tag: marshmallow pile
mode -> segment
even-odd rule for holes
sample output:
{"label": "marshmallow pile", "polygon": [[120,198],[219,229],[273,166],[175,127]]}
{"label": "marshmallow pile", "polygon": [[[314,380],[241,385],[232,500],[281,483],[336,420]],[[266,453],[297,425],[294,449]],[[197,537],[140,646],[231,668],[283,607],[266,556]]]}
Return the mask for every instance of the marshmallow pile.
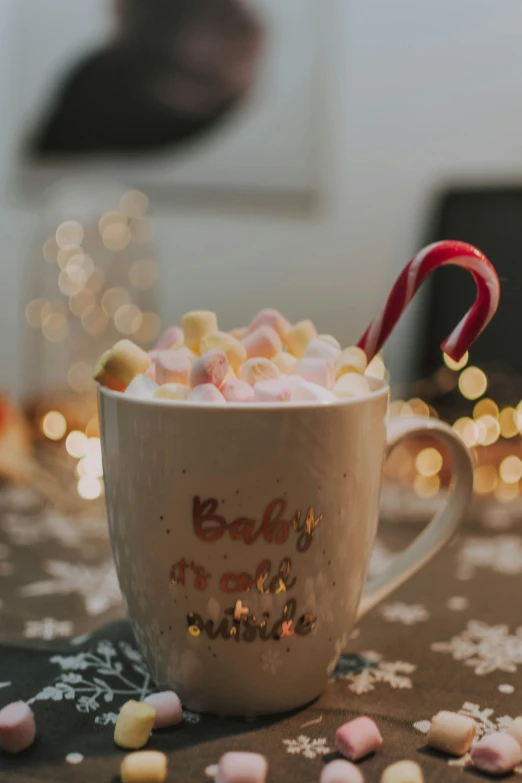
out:
{"label": "marshmallow pile", "polygon": [[150,400],[155,399],[174,402],[186,401],[220,405],[235,403],[331,402],[366,395],[371,388],[364,374],[367,370],[366,354],[359,348],[353,346],[343,350],[337,340],[329,335],[319,335],[313,323],[305,320],[293,325],[275,309],[264,309],[257,314],[249,326],[225,332],[219,330],[216,313],[209,311],[192,311],[183,316],[181,325],[168,328],[161,336],[154,350],[147,353],[129,340],[122,340],[101,356],[93,377],[101,385],[134,398]]}

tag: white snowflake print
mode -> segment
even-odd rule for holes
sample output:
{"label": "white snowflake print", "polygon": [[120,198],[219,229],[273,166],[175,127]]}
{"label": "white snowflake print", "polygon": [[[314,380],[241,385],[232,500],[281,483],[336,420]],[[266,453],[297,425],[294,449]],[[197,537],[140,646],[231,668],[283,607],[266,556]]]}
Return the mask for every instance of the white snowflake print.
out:
{"label": "white snowflake print", "polygon": [[305,735],[300,735],[295,739],[289,739],[283,740],[287,753],[295,755],[301,755],[306,758],[313,760],[319,756],[327,755],[331,750],[326,743],[326,738],[313,739]]}
{"label": "white snowflake print", "polygon": [[2,689],[10,686],[11,684],[11,682],[9,681],[5,682],[0,682],[0,689]]}
{"label": "white snowflake print", "polygon": [[367,651],[360,654],[371,664],[360,671],[349,672],[336,678],[350,682],[349,689],[359,695],[374,691],[376,685],[381,683],[389,685],[392,689],[409,689],[413,687],[412,681],[408,675],[416,671],[416,665],[401,661],[389,662],[383,660],[381,655],[373,651]]}
{"label": "white snowflake print", "polygon": [[518,665],[522,664],[522,627],[517,628],[514,635],[509,634],[509,629],[506,625],[490,626],[483,622],[471,620],[462,632],[447,642],[432,643],[431,648],[434,652],[450,653],[455,661],[463,661],[465,665],[474,668],[474,673],[478,676],[483,676],[496,671],[515,673]]}
{"label": "white snowflake print", "polygon": [[384,605],[380,610],[380,615],[388,622],[393,622],[400,623],[407,626],[412,626],[420,622],[424,622],[428,620],[430,615],[427,609],[422,604],[407,604],[400,602]]}
{"label": "white snowflake print", "polygon": [[[507,730],[513,721],[513,717],[505,716],[494,717],[494,710],[490,708],[481,709],[479,705],[466,701],[458,712],[463,715],[472,718],[477,724],[476,734],[472,744],[476,744],[483,736],[499,731],[503,731]],[[472,763],[469,753],[458,759],[450,759],[448,762],[449,765],[463,768]],[[413,724],[413,727],[422,734],[427,734],[431,726],[431,720],[421,720]]]}
{"label": "white snowflake print", "polygon": [[279,651],[269,649],[261,653],[260,659],[261,663],[261,667],[264,672],[268,672],[274,676],[277,672],[278,668],[282,665],[282,662]]}
{"label": "white snowflake print", "polygon": [[100,615],[121,602],[121,595],[112,560],[108,560],[100,565],[93,566],[57,561],[48,561],[44,563],[44,569],[51,575],[51,579],[26,585],[19,592],[26,597],[59,594],[78,594],[84,599],[85,607],[88,614],[92,616]]}
{"label": "white snowflake print", "polygon": [[99,725],[107,725],[116,722],[117,711],[123,702],[131,698],[141,701],[152,691],[151,676],[140,653],[127,643],[122,641],[115,644],[109,641],[99,641],[92,650],[80,652],[68,656],[56,655],[50,658],[50,662],[59,666],[62,671],[57,679],[32,698],[26,703],[31,704],[37,701],[71,702],[80,713],[97,713],[103,704],[113,704],[116,709],[97,715],[94,722]]}
{"label": "white snowflake print", "polygon": [[369,577],[373,578],[384,572],[395,558],[395,556],[378,538],[375,542],[371,555],[369,569]]}
{"label": "white snowflake print", "polygon": [[490,538],[467,538],[462,545],[458,555],[457,578],[461,580],[468,580],[473,578],[479,568],[486,568],[497,573],[508,575],[516,575],[522,573],[522,537],[513,535],[500,535]]}
{"label": "white snowflake print", "polygon": [[47,617],[41,620],[27,621],[24,627],[23,636],[27,638],[38,638],[46,640],[52,640],[56,638],[65,638],[71,636],[73,632],[73,624],[69,621],[61,621]]}

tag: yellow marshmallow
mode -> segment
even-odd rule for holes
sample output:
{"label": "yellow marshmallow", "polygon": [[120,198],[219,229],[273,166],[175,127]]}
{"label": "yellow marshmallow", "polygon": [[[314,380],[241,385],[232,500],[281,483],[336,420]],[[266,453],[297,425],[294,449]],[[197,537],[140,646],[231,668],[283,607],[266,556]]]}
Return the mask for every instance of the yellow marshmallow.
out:
{"label": "yellow marshmallow", "polygon": [[159,387],[155,392],[153,396],[154,399],[181,400],[185,400],[190,391],[190,386],[177,383],[168,383]]}
{"label": "yellow marshmallow", "polygon": [[156,714],[156,710],[151,706],[142,702],[138,702],[134,700],[130,700],[122,706],[115,726],[114,735],[114,743],[120,747],[130,749],[141,749],[147,742],[155,722]]}
{"label": "yellow marshmallow", "polygon": [[409,760],[404,760],[395,763],[387,767],[384,771],[381,777],[381,783],[424,783],[424,777],[421,769],[417,763]]}
{"label": "yellow marshmallow", "polygon": [[233,337],[238,340],[242,340],[249,332],[249,327],[239,327],[230,330],[229,334]]}
{"label": "yellow marshmallow", "polygon": [[107,387],[120,390],[126,388],[136,375],[145,374],[149,368],[152,360],[149,354],[129,340],[124,339],[116,343],[113,348],[103,354],[100,358],[94,372],[94,380]]}
{"label": "yellow marshmallow", "polygon": [[246,361],[241,367],[239,375],[240,379],[253,386],[260,381],[276,379],[280,378],[280,372],[277,366],[271,360],[261,357],[255,357]]}
{"label": "yellow marshmallow", "polygon": [[443,710],[439,712],[432,718],[431,725],[427,738],[427,744],[435,749],[458,756],[462,756],[469,751],[473,742],[476,733],[477,725],[473,719],[458,713]]}
{"label": "yellow marshmallow", "polygon": [[365,377],[356,373],[347,373],[349,374],[342,375],[336,382],[332,390],[335,395],[341,399],[358,397],[368,394],[370,390],[370,385]]}
{"label": "yellow marshmallow", "polygon": [[187,347],[198,353],[201,340],[207,335],[217,331],[218,330],[217,317],[215,313],[211,311],[192,311],[183,315],[181,323],[184,334],[184,342]]}
{"label": "yellow marshmallow", "polygon": [[123,759],[120,770],[121,783],[164,783],[167,773],[167,758],[164,753],[157,751],[142,751],[129,754]]}
{"label": "yellow marshmallow", "polygon": [[292,326],[285,339],[287,347],[291,354],[292,354],[298,358],[302,358],[307,346],[311,339],[317,337],[317,331],[313,323],[309,320],[304,320]]}
{"label": "yellow marshmallow", "polygon": [[243,345],[234,337],[227,333],[217,331],[202,338],[200,345],[200,350],[202,354],[212,350],[222,350],[227,356],[231,368],[235,371],[247,360],[247,352]]}
{"label": "yellow marshmallow", "polygon": [[296,374],[299,361],[296,357],[289,353],[285,352],[281,352],[272,359],[273,363],[277,366],[281,373],[285,374],[290,375]]}
{"label": "yellow marshmallow", "polygon": [[363,374],[367,367],[367,357],[363,350],[355,346],[353,346],[344,350],[335,362],[336,377],[338,378],[347,373],[356,373]]}

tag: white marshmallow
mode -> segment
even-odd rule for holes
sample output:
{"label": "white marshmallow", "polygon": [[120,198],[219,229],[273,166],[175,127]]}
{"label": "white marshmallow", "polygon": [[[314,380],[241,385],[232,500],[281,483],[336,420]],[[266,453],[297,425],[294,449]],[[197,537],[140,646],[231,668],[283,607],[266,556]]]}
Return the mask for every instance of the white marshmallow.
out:
{"label": "white marshmallow", "polygon": [[123,395],[137,399],[144,399],[142,400],[152,399],[158,388],[158,384],[148,376],[144,375],[138,375],[130,382]]}
{"label": "white marshmallow", "polygon": [[300,379],[300,383],[293,384],[291,388],[290,400],[297,402],[306,402],[304,401],[328,403],[335,402],[338,399],[334,393],[316,384]]}

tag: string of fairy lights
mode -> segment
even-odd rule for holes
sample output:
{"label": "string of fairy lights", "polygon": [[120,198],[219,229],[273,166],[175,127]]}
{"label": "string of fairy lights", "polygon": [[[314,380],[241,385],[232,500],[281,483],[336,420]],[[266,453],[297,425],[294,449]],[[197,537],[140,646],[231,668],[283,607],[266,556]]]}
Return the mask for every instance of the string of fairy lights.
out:
{"label": "string of fairy lights", "polygon": [[[148,212],[149,202],[145,193],[131,189],[122,196],[118,209],[103,213],[96,222],[83,226],[77,221],[68,220],[60,224],[53,235],[45,239],[42,250],[43,260],[56,268],[56,281],[61,297],[32,299],[26,307],[25,316],[30,327],[41,332],[44,340],[57,345],[74,337],[74,331],[79,329],[93,341],[93,360],[73,360],[67,372],[67,382],[71,393],[95,395],[92,377],[93,364],[99,354],[123,335],[146,347],[155,341],[162,328],[161,319],[153,309],[148,309],[133,299],[155,288],[158,280],[158,265],[150,255],[138,253],[137,257],[126,251],[133,246],[139,249],[151,242],[154,235],[154,223]],[[443,353],[443,363],[432,381],[440,392],[455,389],[466,404],[474,403],[471,416],[458,416],[451,425],[475,456],[474,489],[477,496],[494,498],[501,503],[509,503],[522,494],[522,461],[521,457],[522,403],[500,407],[494,400],[486,396],[489,380],[485,371],[469,364],[468,353],[458,364]],[[57,405],[40,416],[39,424],[41,433],[47,440],[63,444],[68,455],[75,463],[76,491],[83,500],[95,500],[103,495],[103,472],[97,415],[91,415],[81,428],[74,426],[66,410]],[[435,497],[445,486],[445,455],[435,446],[407,442],[395,449],[393,468],[388,474],[413,490],[419,498]],[[389,408],[389,417],[413,415],[438,418],[438,411],[421,396],[429,398],[430,382],[422,381],[416,386],[427,391],[425,395],[391,401]],[[366,373],[376,378],[389,380],[389,374],[381,356],[375,356]],[[95,246],[95,239],[108,257],[105,267],[99,263],[99,252],[87,252],[86,245]],[[125,286],[114,282],[113,270],[117,267],[120,282],[123,265],[127,277]],[[505,447],[500,451],[491,448],[500,442]]]}

